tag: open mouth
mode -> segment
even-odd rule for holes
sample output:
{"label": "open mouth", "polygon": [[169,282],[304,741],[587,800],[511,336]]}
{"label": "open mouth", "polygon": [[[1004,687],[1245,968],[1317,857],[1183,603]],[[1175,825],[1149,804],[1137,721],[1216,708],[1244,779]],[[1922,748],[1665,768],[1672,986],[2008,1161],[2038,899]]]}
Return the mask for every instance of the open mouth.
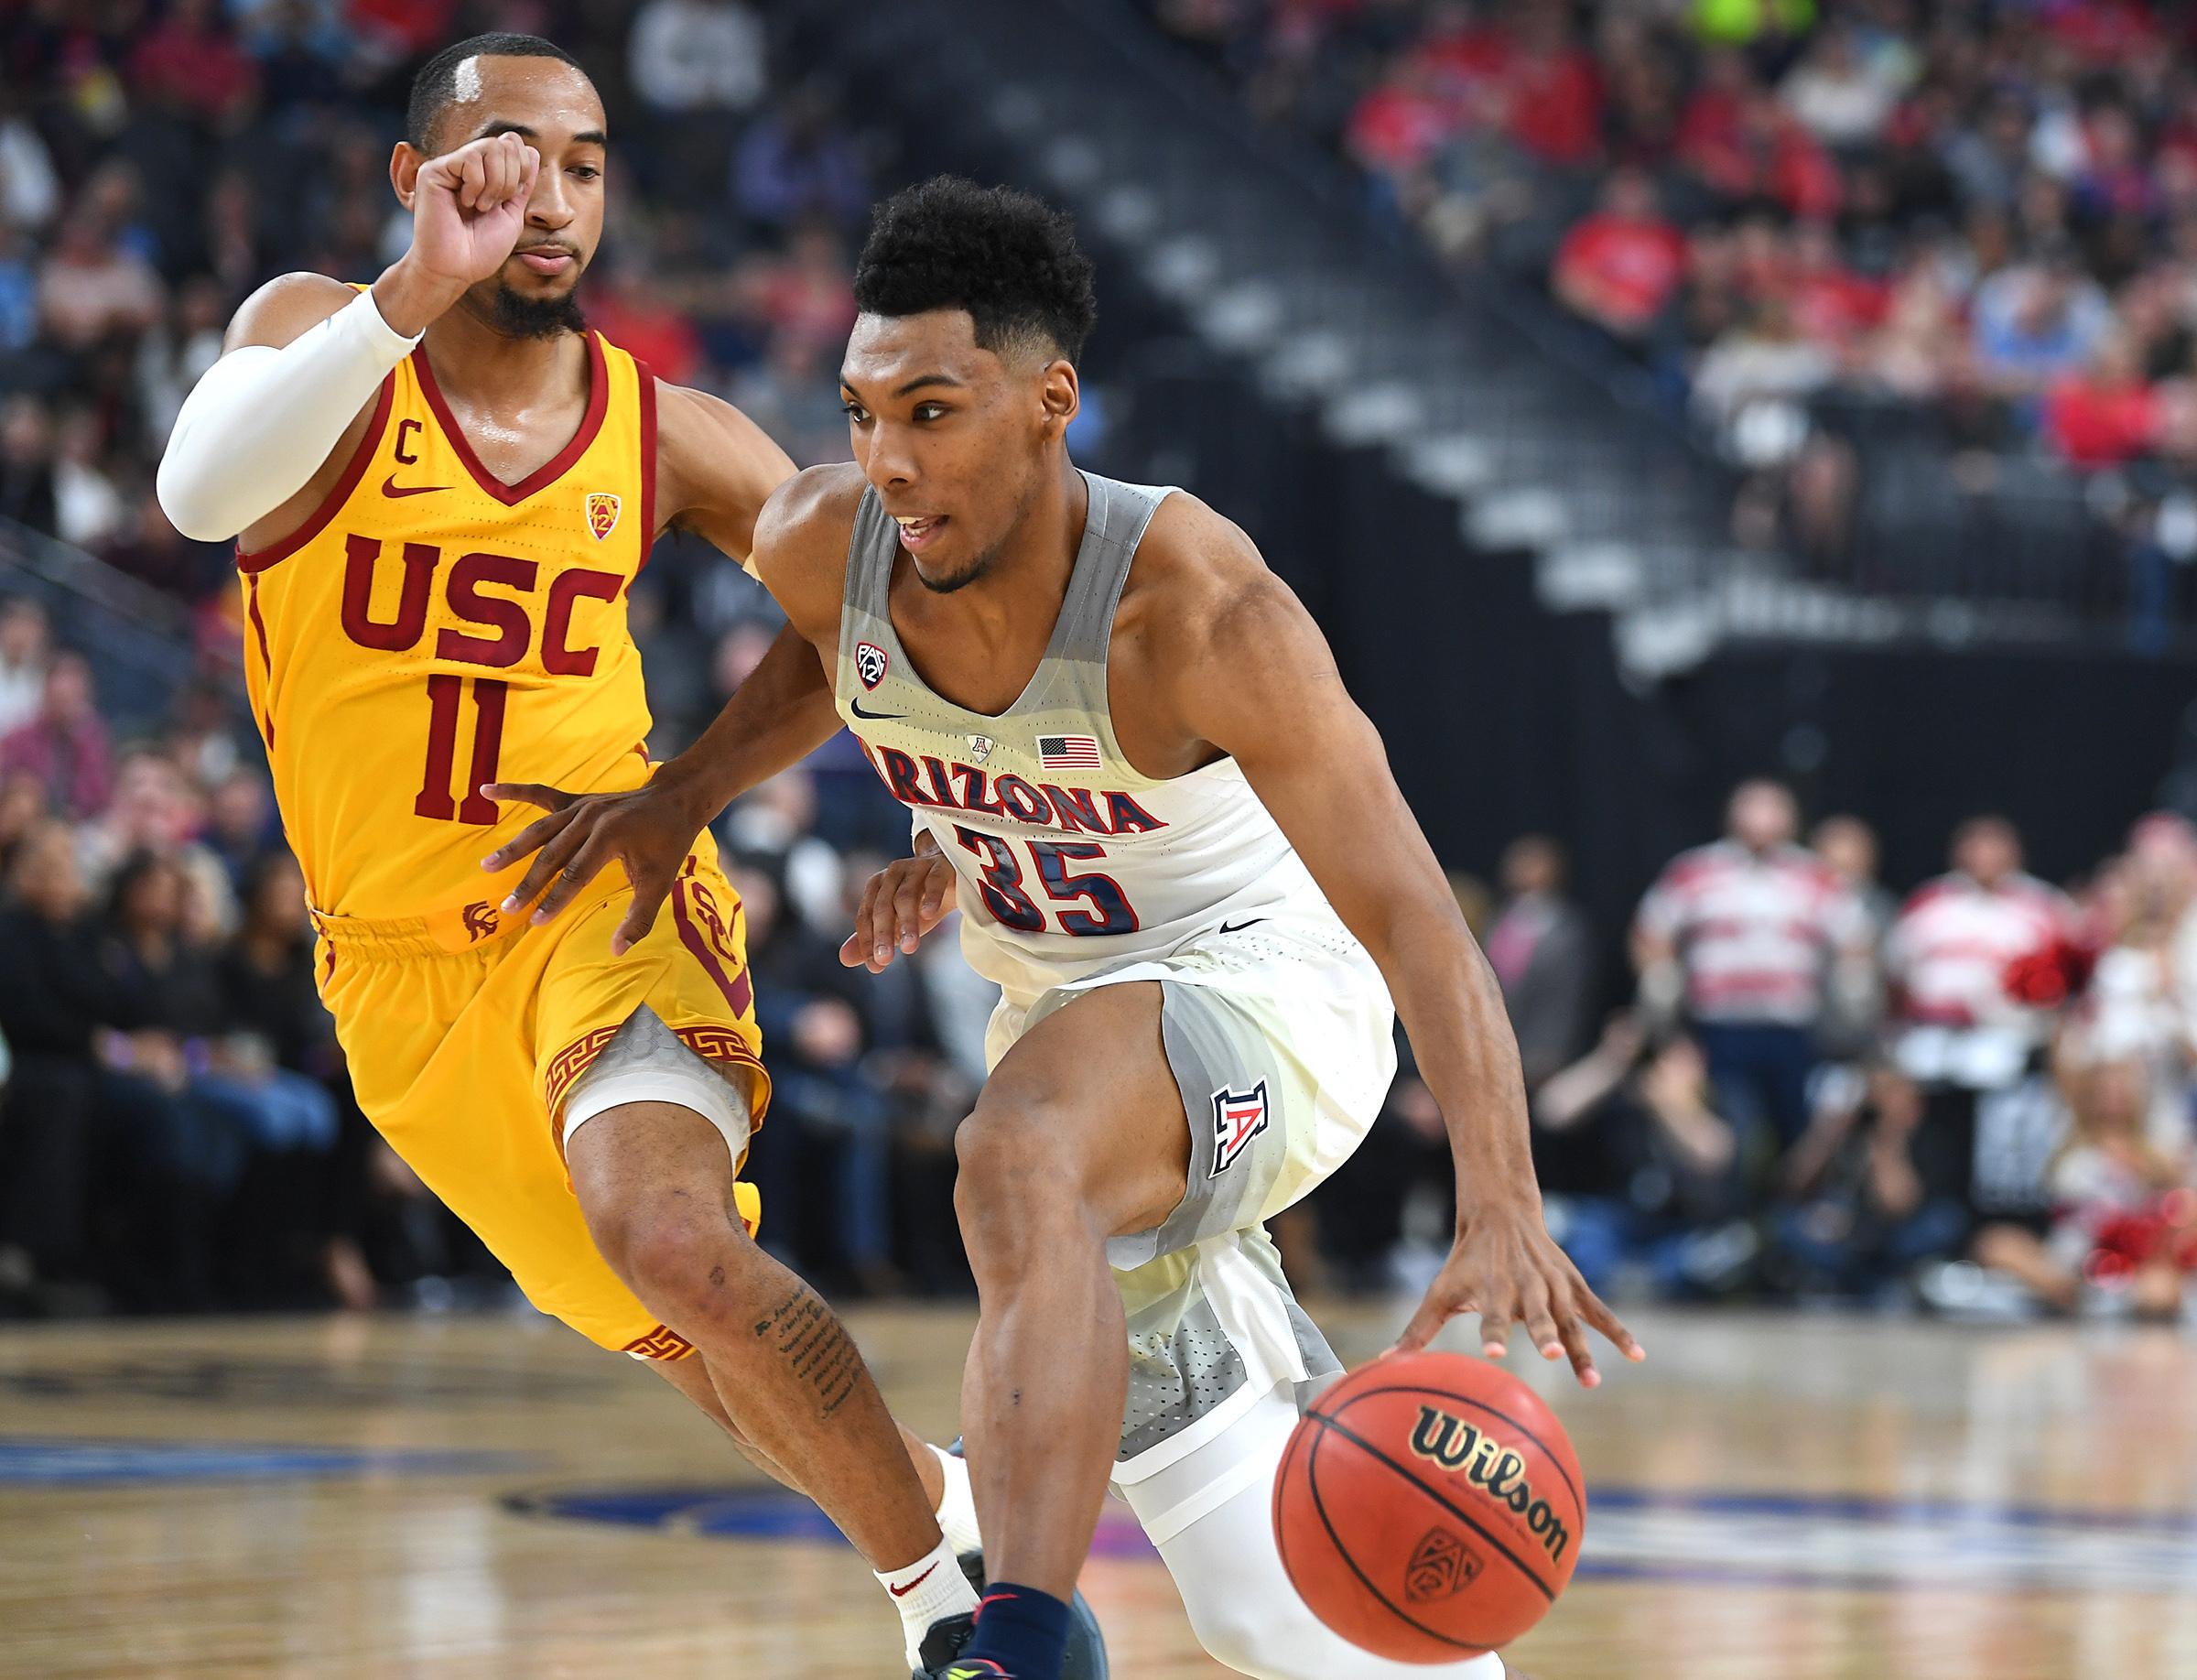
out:
{"label": "open mouth", "polygon": [[946,515],[896,515],[903,547],[912,555],[919,553],[931,545],[949,520]]}

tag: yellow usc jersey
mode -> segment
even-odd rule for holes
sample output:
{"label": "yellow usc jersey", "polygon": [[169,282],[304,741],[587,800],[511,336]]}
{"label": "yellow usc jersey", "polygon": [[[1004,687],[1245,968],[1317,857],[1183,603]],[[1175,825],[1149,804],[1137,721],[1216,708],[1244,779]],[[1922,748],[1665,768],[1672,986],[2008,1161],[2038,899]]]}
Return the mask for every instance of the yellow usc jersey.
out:
{"label": "yellow usc jersey", "polygon": [[423,346],[384,380],[363,440],[329,496],[292,537],[258,553],[241,553],[248,690],[269,755],[281,817],[317,910],[354,919],[433,916],[500,899],[507,883],[483,877],[479,860],[540,812],[486,800],[476,790],[492,780],[530,781],[583,792],[634,787],[649,775],[644,743],[651,726],[639,656],[628,630],[628,589],[648,557],[654,532],[655,382],[630,355],[589,332],[590,400],[578,433],[556,457],[519,483],[505,485],[482,466],[437,387]]}

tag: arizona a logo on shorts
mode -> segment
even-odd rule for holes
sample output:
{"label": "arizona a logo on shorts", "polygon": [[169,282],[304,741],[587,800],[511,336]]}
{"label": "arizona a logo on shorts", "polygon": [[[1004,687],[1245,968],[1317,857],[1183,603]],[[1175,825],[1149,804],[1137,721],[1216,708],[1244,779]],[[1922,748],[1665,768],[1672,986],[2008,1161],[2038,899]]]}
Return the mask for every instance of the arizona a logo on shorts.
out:
{"label": "arizona a logo on shorts", "polygon": [[1240,1092],[1224,1087],[1213,1094],[1215,1150],[1209,1176],[1217,1176],[1230,1166],[1269,1125],[1270,1114],[1267,1082],[1262,1078],[1250,1092]]}
{"label": "arizona a logo on shorts", "polygon": [[858,675],[866,689],[875,689],[887,669],[887,656],[882,648],[873,643],[865,641],[859,644],[855,651],[855,660]]}
{"label": "arizona a logo on shorts", "polygon": [[599,542],[606,538],[617,523],[622,506],[621,496],[611,493],[591,493],[587,495],[585,506],[589,529]]}

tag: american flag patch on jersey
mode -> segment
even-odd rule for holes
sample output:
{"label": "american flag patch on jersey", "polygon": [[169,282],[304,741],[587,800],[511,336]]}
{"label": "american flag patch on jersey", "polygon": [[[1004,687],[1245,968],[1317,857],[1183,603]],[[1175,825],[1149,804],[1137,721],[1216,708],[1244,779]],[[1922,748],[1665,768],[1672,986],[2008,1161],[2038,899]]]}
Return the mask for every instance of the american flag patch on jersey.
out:
{"label": "american flag patch on jersey", "polygon": [[1048,770],[1097,769],[1100,767],[1098,745],[1094,737],[1079,734],[1065,735],[1040,735],[1037,742],[1042,767]]}

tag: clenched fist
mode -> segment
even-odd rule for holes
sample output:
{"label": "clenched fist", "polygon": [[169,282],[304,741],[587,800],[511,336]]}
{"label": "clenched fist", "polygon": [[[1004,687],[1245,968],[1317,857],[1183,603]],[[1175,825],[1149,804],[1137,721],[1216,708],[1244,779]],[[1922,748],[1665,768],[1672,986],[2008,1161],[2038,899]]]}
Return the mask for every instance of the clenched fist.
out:
{"label": "clenched fist", "polygon": [[411,337],[471,287],[497,274],[516,245],[541,167],[540,155],[520,136],[507,133],[475,140],[422,165],[415,180],[413,243],[405,258],[373,288],[377,306],[393,330]]}

